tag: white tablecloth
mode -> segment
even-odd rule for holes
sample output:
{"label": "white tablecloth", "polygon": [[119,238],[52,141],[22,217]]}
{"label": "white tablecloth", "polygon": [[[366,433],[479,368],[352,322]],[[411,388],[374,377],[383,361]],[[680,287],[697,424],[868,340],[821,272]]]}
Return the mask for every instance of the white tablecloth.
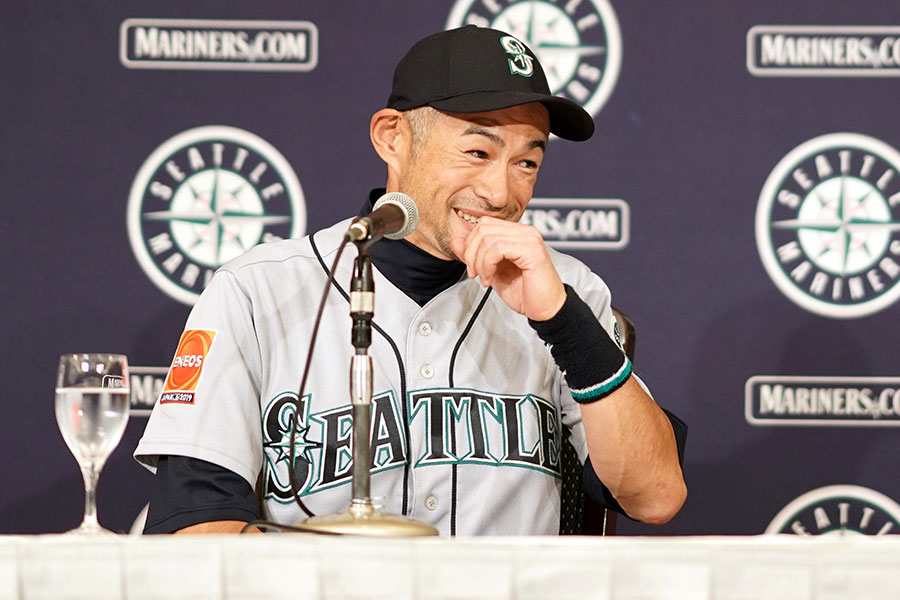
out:
{"label": "white tablecloth", "polygon": [[270,534],[261,536],[113,536],[108,539],[80,539],[54,535],[0,537],[0,599],[80,599],[260,599],[451,599],[462,598],[531,600],[553,598],[629,600],[660,599],[697,600],[859,600],[900,598],[900,540],[896,537],[801,538],[793,536],[657,538],[606,538],[556,537],[383,540],[290,534]]}

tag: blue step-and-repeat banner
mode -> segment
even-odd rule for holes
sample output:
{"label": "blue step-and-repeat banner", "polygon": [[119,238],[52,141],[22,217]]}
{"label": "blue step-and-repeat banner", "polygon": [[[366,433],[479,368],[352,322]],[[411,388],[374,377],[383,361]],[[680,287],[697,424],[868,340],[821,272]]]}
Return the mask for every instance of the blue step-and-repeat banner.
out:
{"label": "blue step-and-repeat banner", "polygon": [[[525,220],[539,227],[549,243],[584,260],[611,285],[614,302],[637,323],[636,369],[662,403],[690,424],[685,470],[690,496],[679,516],[661,528],[620,521],[623,534],[751,534],[773,531],[814,535],[843,530],[871,535],[900,532],[900,320],[900,115],[900,11],[895,0],[829,0],[671,3],[628,0],[506,0],[243,2],[4,1],[0,21],[0,161],[3,388],[0,427],[0,533],[59,532],[78,524],[83,496],[80,472],[57,430],[53,406],[57,356],[68,351],[110,351],[128,354],[132,368],[132,415],[124,438],[104,469],[99,489],[100,522],[125,532],[148,499],[152,477],[131,459],[192,304],[217,266],[258,243],[306,234],[357,212],[369,188],[384,184],[385,169],[367,139],[369,118],[387,99],[393,66],[413,42],[431,32],[472,22],[504,29],[528,42],[544,64],[553,90],[580,103],[596,118],[597,134],[583,145],[553,139]],[[202,218],[196,204],[211,185],[210,165],[235,192],[230,201],[250,216],[236,220]]]}

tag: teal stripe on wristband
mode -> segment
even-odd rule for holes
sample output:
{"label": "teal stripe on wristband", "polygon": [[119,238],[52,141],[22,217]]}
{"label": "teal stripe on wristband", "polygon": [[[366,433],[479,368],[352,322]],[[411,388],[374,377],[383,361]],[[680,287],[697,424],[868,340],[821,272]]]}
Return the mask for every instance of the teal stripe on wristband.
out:
{"label": "teal stripe on wristband", "polygon": [[626,357],[624,362],[617,372],[604,381],[586,388],[575,390],[570,390],[572,396],[578,403],[590,403],[601,399],[613,392],[624,384],[630,376],[632,372],[632,365],[630,360]]}

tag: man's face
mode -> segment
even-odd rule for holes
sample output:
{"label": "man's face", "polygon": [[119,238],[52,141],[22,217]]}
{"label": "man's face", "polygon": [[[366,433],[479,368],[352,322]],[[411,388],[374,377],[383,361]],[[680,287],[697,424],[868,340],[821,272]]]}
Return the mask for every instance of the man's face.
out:
{"label": "man's face", "polygon": [[456,259],[449,242],[454,238],[467,236],[479,218],[485,215],[517,222],[529,202],[543,156],[549,132],[549,115],[541,104],[533,103],[490,112],[465,114],[437,113],[430,132],[421,142],[414,158],[403,165],[398,175],[398,190],[412,197],[419,209],[419,222],[414,232],[407,237],[410,242],[439,258]]}

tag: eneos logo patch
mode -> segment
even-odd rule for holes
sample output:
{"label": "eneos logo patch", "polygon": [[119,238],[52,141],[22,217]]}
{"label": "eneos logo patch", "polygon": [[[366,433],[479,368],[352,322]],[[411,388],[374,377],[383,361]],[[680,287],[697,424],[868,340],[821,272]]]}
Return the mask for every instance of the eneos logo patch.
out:
{"label": "eneos logo patch", "polygon": [[217,332],[210,330],[186,330],[182,335],[162,392],[159,399],[160,404],[169,403],[192,404],[194,400],[194,392],[202,372],[202,368],[215,336]]}

